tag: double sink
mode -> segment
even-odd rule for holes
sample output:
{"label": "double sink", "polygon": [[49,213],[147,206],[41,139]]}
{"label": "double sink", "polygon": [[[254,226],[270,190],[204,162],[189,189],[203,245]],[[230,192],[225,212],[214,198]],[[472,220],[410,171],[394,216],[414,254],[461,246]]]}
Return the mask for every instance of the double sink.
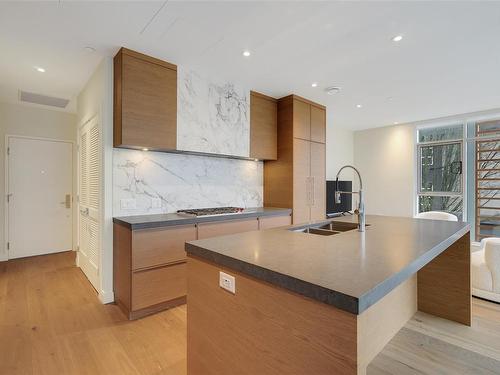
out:
{"label": "double sink", "polygon": [[358,229],[358,223],[343,222],[335,221],[331,221],[326,223],[315,224],[297,229],[292,228],[291,230],[295,232],[299,232],[318,235],[328,236],[337,234]]}

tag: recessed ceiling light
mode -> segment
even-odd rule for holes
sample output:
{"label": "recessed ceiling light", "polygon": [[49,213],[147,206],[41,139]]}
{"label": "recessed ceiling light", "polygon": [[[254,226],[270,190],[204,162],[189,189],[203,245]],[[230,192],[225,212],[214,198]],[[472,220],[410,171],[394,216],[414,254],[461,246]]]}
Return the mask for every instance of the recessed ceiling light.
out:
{"label": "recessed ceiling light", "polygon": [[92,53],[96,51],[97,50],[93,47],[91,46],[87,46],[83,48],[85,49],[84,50],[87,52]]}
{"label": "recessed ceiling light", "polygon": [[260,161],[258,159],[254,159],[255,163],[256,162]]}
{"label": "recessed ceiling light", "polygon": [[318,85],[318,83],[314,82],[310,85],[313,87],[317,87]]}
{"label": "recessed ceiling light", "polygon": [[358,108],[362,108],[362,105],[361,104],[357,104],[356,107]]}
{"label": "recessed ceiling light", "polygon": [[336,86],[326,87],[325,92],[329,95],[333,95],[339,93],[341,91],[341,87]]}
{"label": "recessed ceiling light", "polygon": [[149,151],[149,149],[147,148],[142,148],[142,151]]}
{"label": "recessed ceiling light", "polygon": [[401,35],[397,35],[393,37],[392,40],[392,41],[397,42],[401,41],[403,38],[403,36]]}
{"label": "recessed ceiling light", "polygon": [[400,123],[396,121],[397,122],[392,123],[395,125],[398,125]]}
{"label": "recessed ceiling light", "polygon": [[246,50],[244,51],[243,52],[243,56],[248,57],[251,55],[250,51]]}
{"label": "recessed ceiling light", "polygon": [[41,67],[35,67],[35,69],[39,72],[44,73],[45,71],[45,69]]}

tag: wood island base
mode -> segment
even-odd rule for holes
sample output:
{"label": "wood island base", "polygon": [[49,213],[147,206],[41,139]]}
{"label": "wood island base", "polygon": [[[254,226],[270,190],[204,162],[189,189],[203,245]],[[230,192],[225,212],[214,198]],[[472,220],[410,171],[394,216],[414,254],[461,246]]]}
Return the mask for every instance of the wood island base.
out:
{"label": "wood island base", "polygon": [[[353,314],[232,270],[193,256],[188,256],[188,375],[267,375],[290,374],[302,375],[343,374],[365,374],[367,367],[372,360],[415,313],[419,310],[467,325],[471,323],[470,264],[470,240],[468,232],[436,258],[359,315]],[[219,270],[234,275],[236,282],[236,294],[219,288]]]}

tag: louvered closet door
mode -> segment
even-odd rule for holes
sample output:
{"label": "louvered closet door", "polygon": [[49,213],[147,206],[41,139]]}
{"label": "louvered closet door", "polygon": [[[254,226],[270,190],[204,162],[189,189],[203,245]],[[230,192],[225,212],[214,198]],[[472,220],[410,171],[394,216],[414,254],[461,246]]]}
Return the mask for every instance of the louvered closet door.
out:
{"label": "louvered closet door", "polygon": [[101,193],[100,189],[101,163],[100,157],[101,153],[100,129],[98,119],[99,118],[95,117],[80,129],[79,136],[79,243],[78,264],[92,284],[96,290],[99,290],[99,268],[101,251],[100,230],[100,221]]}

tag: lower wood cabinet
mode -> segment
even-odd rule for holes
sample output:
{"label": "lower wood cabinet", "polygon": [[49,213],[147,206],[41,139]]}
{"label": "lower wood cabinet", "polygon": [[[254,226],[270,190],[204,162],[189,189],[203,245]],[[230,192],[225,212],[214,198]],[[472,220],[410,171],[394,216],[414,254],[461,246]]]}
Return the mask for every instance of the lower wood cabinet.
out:
{"label": "lower wood cabinet", "polygon": [[[187,291],[186,276],[186,262],[178,264],[170,265],[143,271],[137,271],[132,274],[132,310],[135,311],[154,306],[163,307],[161,304],[167,301],[175,301],[179,299],[179,303],[184,303]],[[169,306],[175,305],[175,303],[170,303]]]}
{"label": "lower wood cabinet", "polygon": [[280,216],[260,217],[259,220],[259,229],[261,230],[284,226],[291,225],[291,218],[290,214],[285,216]]}
{"label": "lower wood cabinet", "polygon": [[169,226],[157,228],[133,230],[123,225],[114,223],[114,289],[115,301],[125,313],[129,319],[136,319],[186,302],[187,287],[185,242],[194,240],[261,229],[267,229],[291,224],[291,215],[269,216],[257,218],[202,223],[189,225]]}
{"label": "lower wood cabinet", "polygon": [[202,239],[219,236],[225,235],[245,232],[247,231],[258,230],[258,221],[256,217],[252,219],[244,220],[238,220],[219,222],[202,223],[198,224],[198,239]]}

